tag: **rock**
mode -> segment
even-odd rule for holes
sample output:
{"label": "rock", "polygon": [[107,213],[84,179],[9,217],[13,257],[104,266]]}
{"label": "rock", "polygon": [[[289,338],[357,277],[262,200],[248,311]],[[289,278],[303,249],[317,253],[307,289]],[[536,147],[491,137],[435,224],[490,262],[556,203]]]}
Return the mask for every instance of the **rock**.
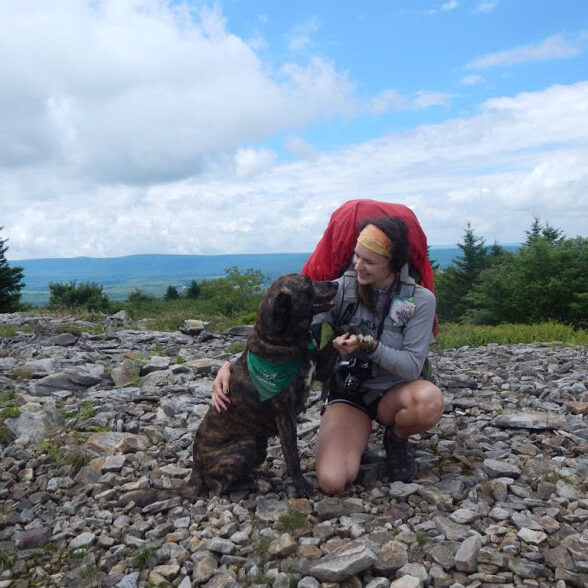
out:
{"label": "rock", "polygon": [[376,563],[374,565],[374,570],[378,573],[389,577],[393,575],[396,570],[404,566],[409,562],[408,551],[406,545],[398,541],[392,540],[384,544],[378,554]]}
{"label": "rock", "polygon": [[144,436],[131,433],[107,432],[103,433],[96,433],[90,436],[86,443],[87,449],[99,455],[120,453],[124,454],[133,452],[146,450],[150,445],[148,438]]}
{"label": "rock", "polygon": [[189,319],[184,321],[183,325],[179,328],[181,332],[189,335],[198,335],[207,328],[208,324],[200,320],[194,319]]}
{"label": "rock", "polygon": [[465,539],[461,544],[455,555],[454,561],[456,569],[463,572],[475,572],[478,567],[478,559],[481,546],[481,539],[479,535],[475,535]]}
{"label": "rock", "polygon": [[534,411],[521,411],[521,412],[501,414],[494,418],[493,424],[498,427],[511,428],[538,429],[557,429],[565,427],[566,423],[564,418],[559,415]]}
{"label": "rock", "polygon": [[373,563],[377,560],[377,557],[365,542],[356,541],[347,543],[320,559],[310,567],[310,574],[322,581],[335,582],[341,582],[371,567]]}
{"label": "rock", "polygon": [[[66,321],[79,336],[49,341],[63,325],[63,317],[0,314],[0,324],[36,327],[3,340],[0,352],[0,383],[21,414],[5,413],[3,443],[0,449],[0,550],[10,556],[0,578],[0,586],[20,587],[32,583],[62,586],[104,585],[136,588],[147,584],[221,586],[264,585],[280,588],[296,578],[300,587],[328,586],[383,588],[390,586],[535,586],[587,586],[588,438],[585,348],[548,345],[491,345],[430,352],[436,379],[448,404],[439,425],[413,438],[419,475],[412,484],[382,482],[375,474],[368,485],[353,484],[340,496],[328,497],[319,490],[309,499],[294,498],[278,439],[270,439],[267,459],[255,476],[256,487],[243,486],[224,496],[203,496],[189,502],[178,495],[141,507],[120,500],[128,492],[148,487],[167,488],[182,484],[191,471],[193,435],[210,404],[213,375],[228,355],[228,345],[244,338],[251,327],[220,335],[204,330],[197,335],[131,329],[114,320],[104,320],[107,333],[84,334],[73,319]],[[298,442],[304,475],[314,483],[314,452],[320,415],[320,390],[315,386],[298,424]],[[376,427],[369,446],[381,454],[381,427]]]}

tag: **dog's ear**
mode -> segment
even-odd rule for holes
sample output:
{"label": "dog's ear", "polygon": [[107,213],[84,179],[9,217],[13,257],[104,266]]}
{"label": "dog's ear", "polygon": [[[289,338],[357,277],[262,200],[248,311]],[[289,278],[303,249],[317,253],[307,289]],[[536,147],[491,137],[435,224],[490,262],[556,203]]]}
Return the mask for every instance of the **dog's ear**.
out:
{"label": "dog's ear", "polygon": [[280,292],[275,299],[272,310],[272,317],[274,325],[278,325],[280,331],[287,328],[289,324],[292,312],[292,302],[291,295],[284,292]]}

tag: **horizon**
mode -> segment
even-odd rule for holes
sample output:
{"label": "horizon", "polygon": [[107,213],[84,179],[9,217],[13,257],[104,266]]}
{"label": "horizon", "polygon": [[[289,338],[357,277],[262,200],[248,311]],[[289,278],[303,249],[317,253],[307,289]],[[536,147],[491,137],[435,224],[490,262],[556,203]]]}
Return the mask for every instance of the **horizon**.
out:
{"label": "horizon", "polygon": [[[90,256],[56,257],[14,259],[6,256],[7,261],[11,262],[28,261],[70,260],[89,259],[117,259],[144,256],[162,256],[195,257],[248,256],[265,255],[310,255],[312,251],[279,251],[275,252],[248,252],[207,254],[195,253],[143,253],[103,257]],[[460,247],[457,244],[453,245],[428,245],[431,250],[435,249],[439,250],[446,249],[457,249]],[[498,243],[499,246],[508,247],[518,247],[522,245],[522,242],[512,243]],[[485,245],[490,246],[487,242]]]}
{"label": "horizon", "polygon": [[9,255],[16,260],[93,256],[107,258],[150,253],[213,255],[259,251],[312,251],[326,227],[331,213],[347,200],[363,198],[406,204],[416,215],[430,243],[459,243],[467,223],[489,243],[518,243],[535,217],[571,236],[586,234],[588,169],[588,19],[585,0],[403,0],[274,2],[270,0],[57,0],[0,2],[0,99],[4,116],[0,141],[0,183],[1,237],[9,240]]}

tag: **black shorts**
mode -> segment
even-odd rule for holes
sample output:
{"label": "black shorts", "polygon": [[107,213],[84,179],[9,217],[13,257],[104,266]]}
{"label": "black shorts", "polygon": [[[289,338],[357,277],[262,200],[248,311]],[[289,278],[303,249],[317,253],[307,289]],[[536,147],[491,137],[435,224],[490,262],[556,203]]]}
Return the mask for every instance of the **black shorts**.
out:
{"label": "black shorts", "polygon": [[[323,410],[330,404],[339,403],[344,403],[359,409],[370,417],[370,419],[375,420],[377,415],[377,409],[379,402],[386,390],[381,390],[383,391],[373,399],[373,394],[369,393],[374,391],[361,390],[354,393],[348,394],[344,392],[336,390],[331,390],[327,396]],[[366,403],[363,399],[367,393],[372,399]]]}

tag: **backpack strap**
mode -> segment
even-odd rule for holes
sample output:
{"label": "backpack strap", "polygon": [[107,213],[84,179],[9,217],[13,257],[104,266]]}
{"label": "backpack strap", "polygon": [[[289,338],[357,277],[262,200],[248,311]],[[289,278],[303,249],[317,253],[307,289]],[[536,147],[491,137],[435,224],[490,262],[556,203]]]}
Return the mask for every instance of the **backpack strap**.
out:
{"label": "backpack strap", "polygon": [[343,289],[341,311],[335,325],[334,324],[335,329],[343,325],[347,324],[357,309],[358,303],[356,288],[356,272],[353,270],[347,270],[343,275],[342,285]]}

